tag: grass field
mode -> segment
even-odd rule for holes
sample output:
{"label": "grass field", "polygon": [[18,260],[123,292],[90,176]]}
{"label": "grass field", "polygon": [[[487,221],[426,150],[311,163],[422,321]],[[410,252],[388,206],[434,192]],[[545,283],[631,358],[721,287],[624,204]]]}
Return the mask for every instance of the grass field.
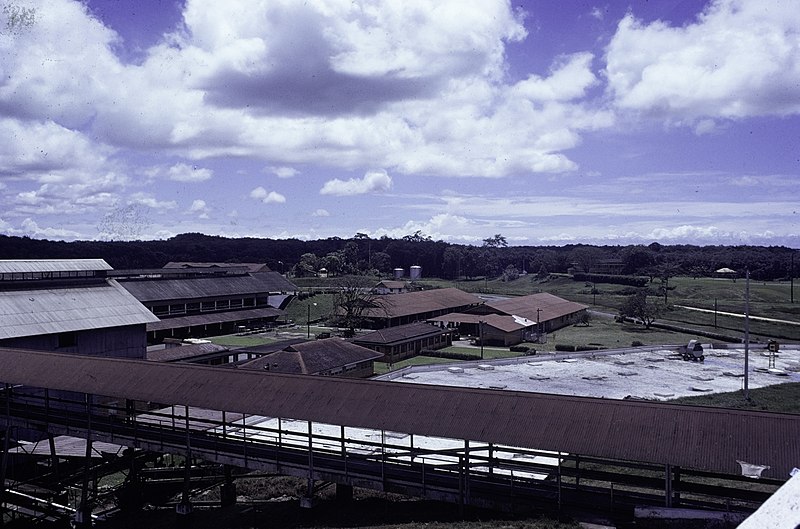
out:
{"label": "grass field", "polygon": [[720,393],[678,398],[669,402],[701,406],[707,406],[759,411],[765,411],[796,414],[800,412],[800,383],[786,383],[761,388],[751,389],[749,393],[750,401],[746,400],[742,390],[726,393]]}

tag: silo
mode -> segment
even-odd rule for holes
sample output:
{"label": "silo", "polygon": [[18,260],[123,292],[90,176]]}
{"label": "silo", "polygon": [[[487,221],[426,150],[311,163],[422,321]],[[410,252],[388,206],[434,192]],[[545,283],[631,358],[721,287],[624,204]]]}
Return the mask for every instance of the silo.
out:
{"label": "silo", "polygon": [[393,271],[393,277],[396,279],[401,279],[404,275],[404,269],[402,268],[395,268]]}
{"label": "silo", "polygon": [[417,265],[415,265],[410,267],[410,279],[414,280],[419,279],[421,278],[422,274],[422,267]]}

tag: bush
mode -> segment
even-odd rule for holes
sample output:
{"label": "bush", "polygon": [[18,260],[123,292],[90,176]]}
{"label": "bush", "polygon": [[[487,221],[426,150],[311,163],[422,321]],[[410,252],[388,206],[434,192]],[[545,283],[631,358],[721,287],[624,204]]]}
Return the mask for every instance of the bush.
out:
{"label": "bush", "polygon": [[649,282],[649,278],[640,276],[631,276],[604,274],[574,273],[572,278],[576,281],[583,281],[589,283],[602,283],[617,284],[635,287],[643,287]]}
{"label": "bush", "polygon": [[640,347],[645,345],[644,343],[638,340],[634,340],[631,344],[632,347]]}
{"label": "bush", "polygon": [[555,346],[555,350],[557,351],[570,352],[574,352],[576,348],[575,347],[574,345],[562,344],[556,344]]}
{"label": "bush", "polygon": [[450,352],[439,350],[422,349],[419,354],[423,356],[451,359],[458,360],[474,360],[481,358],[477,355],[473,355],[465,353]]}
{"label": "bush", "polygon": [[594,351],[602,349],[603,348],[599,346],[585,345],[578,345],[580,346],[575,346],[575,351]]}
{"label": "bush", "polygon": [[516,345],[509,347],[510,352],[514,352],[527,353],[530,349],[530,347],[522,345]]}

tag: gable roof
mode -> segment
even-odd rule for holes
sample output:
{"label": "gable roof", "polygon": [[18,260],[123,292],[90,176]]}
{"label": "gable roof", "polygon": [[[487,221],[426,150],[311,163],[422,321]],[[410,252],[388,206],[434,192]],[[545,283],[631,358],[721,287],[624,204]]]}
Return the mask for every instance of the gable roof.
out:
{"label": "gable roof", "polygon": [[449,332],[433,325],[427,323],[417,322],[409,324],[386,328],[363,335],[359,336],[353,340],[354,343],[375,344],[383,345],[431,336],[450,333]]}
{"label": "gable roof", "polygon": [[512,316],[521,316],[533,322],[539,321],[543,322],[584,310],[588,306],[578,303],[569,301],[548,293],[538,293],[530,295],[517,297],[501,300],[491,300],[486,302],[486,306],[501,314]]}
{"label": "gable roof", "polygon": [[113,269],[102,259],[22,259],[18,260],[0,260],[0,273],[45,272],[74,272],[105,271]]}
{"label": "gable roof", "polygon": [[90,283],[65,286],[49,285],[45,288],[36,288],[27,284],[19,290],[3,290],[0,294],[0,339],[134,325],[160,321],[132,295],[113,280],[96,280]]}
{"label": "gable roof", "polygon": [[165,264],[163,268],[168,268],[172,269],[177,268],[232,268],[244,268],[249,272],[266,272],[271,270],[265,263],[240,263],[218,262],[174,262],[172,261]]}
{"label": "gable roof", "polygon": [[287,346],[283,350],[275,352],[239,365],[240,368],[267,370],[282,373],[311,375],[379,358],[384,355],[338,338],[328,338],[319,340],[308,341]]}
{"label": "gable roof", "polygon": [[200,343],[177,346],[178,347],[170,347],[148,351],[146,357],[148,361],[171,362],[194,359],[195,358],[230,351],[229,347],[215,344],[210,343]]}
{"label": "gable roof", "polygon": [[512,332],[527,328],[533,325],[537,325],[535,321],[526,324],[514,316],[495,314],[480,314],[452,313],[427,320],[432,321],[459,324],[480,324],[480,322],[505,332]]}
{"label": "gable roof", "polygon": [[397,294],[389,296],[381,296],[374,299],[376,306],[363,312],[365,316],[375,318],[389,318],[442,311],[448,312],[480,304],[484,301],[472,294],[451,287],[447,288]]}

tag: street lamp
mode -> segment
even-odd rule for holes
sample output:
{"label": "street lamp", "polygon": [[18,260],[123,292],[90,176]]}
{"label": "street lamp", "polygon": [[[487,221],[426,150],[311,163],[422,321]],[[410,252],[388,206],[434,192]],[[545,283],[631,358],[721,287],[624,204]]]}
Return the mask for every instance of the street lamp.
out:
{"label": "street lamp", "polygon": [[480,321],[479,322],[479,332],[480,348],[481,346],[480,353],[480,358],[483,359],[484,357],[484,347],[483,330],[483,326],[484,322],[482,320]]}
{"label": "street lamp", "polygon": [[[307,338],[310,338],[310,314],[311,304],[310,302],[307,306]],[[318,305],[316,304],[318,303],[313,303],[314,306]]]}
{"label": "street lamp", "polygon": [[537,333],[537,343],[541,343],[541,337],[540,318],[540,314],[542,309],[537,307],[536,311],[537,313],[537,321],[536,319],[537,327],[536,326]]}

